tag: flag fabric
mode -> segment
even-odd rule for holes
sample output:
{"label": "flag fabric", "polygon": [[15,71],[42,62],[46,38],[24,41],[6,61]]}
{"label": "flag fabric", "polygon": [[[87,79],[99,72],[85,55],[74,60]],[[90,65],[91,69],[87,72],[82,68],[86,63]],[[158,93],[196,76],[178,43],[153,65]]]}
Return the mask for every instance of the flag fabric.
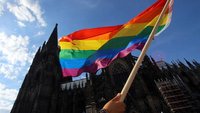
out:
{"label": "flag fabric", "polygon": [[[126,23],[122,25],[95,28],[87,29],[80,30],[63,37],[59,40],[59,44],[61,48],[60,55],[59,54],[63,75],[64,76],[78,76],[83,72],[87,72],[94,73],[99,69],[107,67],[113,60],[117,58],[121,58],[126,56],[132,51],[136,49],[141,50],[144,45],[154,26],[167,0],[159,0],[137,16]],[[170,4],[167,9],[161,22],[160,26],[158,27],[157,34],[164,30],[169,24],[171,20],[173,0],[171,0]]]}

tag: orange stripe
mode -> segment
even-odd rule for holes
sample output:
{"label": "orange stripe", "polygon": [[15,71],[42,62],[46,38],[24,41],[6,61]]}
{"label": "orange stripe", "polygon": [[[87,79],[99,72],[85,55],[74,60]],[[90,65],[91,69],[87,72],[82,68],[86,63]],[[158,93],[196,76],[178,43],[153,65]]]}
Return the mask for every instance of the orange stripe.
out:
{"label": "orange stripe", "polygon": [[[139,23],[145,23],[150,21],[155,17],[160,14],[166,2],[166,0],[158,0],[156,3],[147,9],[131,20],[126,24]],[[165,14],[167,14],[171,12],[172,12],[172,7],[170,6],[167,10]]]}
{"label": "orange stripe", "polygon": [[[158,0],[157,2],[147,9],[131,20],[125,24],[123,25],[112,26],[104,27],[95,28],[87,29],[80,30],[68,35],[61,38],[60,41],[63,42],[63,41],[67,42],[71,42],[73,40],[108,40],[126,26],[130,24],[148,23],[149,22],[158,15],[159,15],[164,6],[166,2],[166,0]],[[170,13],[172,11],[172,7],[170,5],[166,13],[166,14]]]}

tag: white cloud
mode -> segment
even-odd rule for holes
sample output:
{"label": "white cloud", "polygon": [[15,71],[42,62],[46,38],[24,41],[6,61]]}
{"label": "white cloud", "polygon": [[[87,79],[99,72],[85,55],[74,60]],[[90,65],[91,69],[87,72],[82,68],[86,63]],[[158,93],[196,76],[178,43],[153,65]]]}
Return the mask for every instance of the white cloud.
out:
{"label": "white cloud", "polygon": [[0,17],[3,13],[4,11],[4,5],[6,2],[6,0],[0,0]]}
{"label": "white cloud", "polygon": [[10,110],[0,109],[0,113],[10,113]]}
{"label": "white cloud", "polygon": [[45,34],[45,32],[44,31],[41,31],[37,32],[38,33],[34,36],[41,36]]}
{"label": "white cloud", "polygon": [[8,36],[7,34],[0,32],[0,56],[1,54],[0,63],[0,75],[3,75],[5,78],[14,79],[17,77],[19,73],[22,69],[24,67],[28,64],[30,64],[32,60],[33,55],[28,48],[29,41],[29,37],[28,36],[24,36],[24,37],[20,35],[18,36],[12,35]]}
{"label": "white cloud", "polygon": [[13,4],[7,3],[7,7],[11,13],[13,13],[19,21],[24,21],[31,22],[35,21],[35,17],[31,14],[30,10],[24,6],[20,6]]}
{"label": "white cloud", "polygon": [[26,7],[33,12],[33,13],[40,24],[41,26],[45,27],[46,25],[46,23],[42,16],[43,14],[42,10],[41,12],[41,6],[40,8],[39,1],[37,0],[32,0],[34,1],[28,0],[19,0],[19,4],[22,5]]}
{"label": "white cloud", "polygon": [[12,79],[16,79],[17,77],[17,76],[22,69],[21,67],[15,67],[18,65],[13,65],[5,63],[0,62],[0,74],[2,74],[5,78]]}
{"label": "white cloud", "polygon": [[26,26],[23,22],[19,21],[17,22],[20,27],[26,27]]}
{"label": "white cloud", "polygon": [[23,22],[32,22],[36,21],[38,22],[40,26],[45,27],[47,25],[43,17],[43,12],[41,10],[41,6],[40,8],[39,2],[38,0],[34,1],[35,0],[17,0],[15,4],[14,3],[10,4],[12,3],[7,3],[7,7],[11,13],[13,13],[16,17],[18,21]]}
{"label": "white cloud", "polygon": [[0,111],[5,111],[3,112],[10,111],[12,107],[18,93],[19,92],[15,89],[13,89],[7,88],[5,84],[0,83]]}

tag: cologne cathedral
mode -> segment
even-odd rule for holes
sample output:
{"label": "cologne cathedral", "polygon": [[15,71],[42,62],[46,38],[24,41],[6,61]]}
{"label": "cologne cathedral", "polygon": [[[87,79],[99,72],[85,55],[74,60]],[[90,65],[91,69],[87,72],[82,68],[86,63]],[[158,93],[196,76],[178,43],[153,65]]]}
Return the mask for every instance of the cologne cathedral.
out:
{"label": "cologne cathedral", "polygon": [[[71,77],[62,77],[61,67],[59,61],[59,51],[57,35],[57,30],[55,28],[48,41],[43,44],[36,53],[31,66],[25,77],[15,102],[11,111],[11,113],[98,113],[98,112],[106,102],[113,98],[116,94],[120,92],[128,77],[131,70],[138,58],[131,55],[121,59],[117,59],[110,64],[107,68],[100,70],[99,74],[87,74],[86,78],[74,81],[73,82]],[[190,62],[186,60],[183,63],[177,60],[169,64],[163,61],[159,62],[155,62],[153,58],[146,56],[129,91],[125,100],[126,108],[126,113],[200,113],[200,63],[194,60]]]}

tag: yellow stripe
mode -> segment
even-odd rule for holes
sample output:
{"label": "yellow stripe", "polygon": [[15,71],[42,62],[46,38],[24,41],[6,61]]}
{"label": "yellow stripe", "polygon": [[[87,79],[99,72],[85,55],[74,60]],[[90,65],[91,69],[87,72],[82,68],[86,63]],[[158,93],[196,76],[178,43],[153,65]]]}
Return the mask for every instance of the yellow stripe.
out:
{"label": "yellow stripe", "polygon": [[104,44],[109,40],[74,40],[71,42],[59,42],[59,44],[61,47],[61,49],[65,49],[78,50],[97,50]]}
{"label": "yellow stripe", "polygon": [[[114,35],[114,38],[121,37],[131,36],[135,36],[137,35],[148,26],[154,26],[159,16],[159,15],[155,17],[151,22],[145,23],[140,23],[128,24],[126,25],[125,23],[125,27],[119,31],[119,32]],[[167,24],[170,16],[167,14],[165,14],[161,22],[161,25],[163,25]]]}
{"label": "yellow stripe", "polygon": [[[78,50],[97,50],[104,44],[109,40],[74,40],[71,42],[59,42],[59,44],[61,47],[61,49],[65,49]],[[113,38],[122,37],[131,36],[135,36],[139,34],[142,30],[144,30],[145,27],[150,26],[154,26],[158,18],[158,16],[154,18],[151,22],[145,23],[129,24],[125,25],[125,27],[117,33],[115,34]],[[165,16],[164,14],[163,22],[162,20],[161,25],[164,25],[168,23],[169,21],[169,19],[170,15],[166,14]]]}

